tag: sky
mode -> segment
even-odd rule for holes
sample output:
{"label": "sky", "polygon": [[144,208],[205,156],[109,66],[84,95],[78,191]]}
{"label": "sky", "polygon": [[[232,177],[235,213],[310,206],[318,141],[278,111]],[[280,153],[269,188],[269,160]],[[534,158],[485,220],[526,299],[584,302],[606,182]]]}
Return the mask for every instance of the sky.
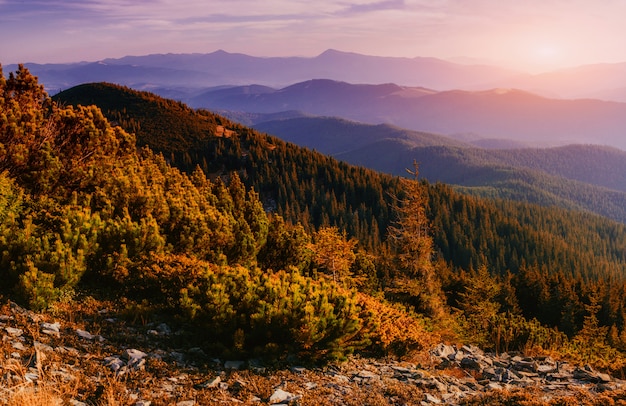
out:
{"label": "sky", "polygon": [[468,63],[490,63],[536,73],[566,67],[595,63],[626,62],[626,0],[314,0],[0,0],[0,63],[5,65],[19,62],[58,63],[101,60],[107,58],[158,53],[208,53],[219,49],[256,56],[316,56],[327,49],[381,56],[410,57],[434,57]]}

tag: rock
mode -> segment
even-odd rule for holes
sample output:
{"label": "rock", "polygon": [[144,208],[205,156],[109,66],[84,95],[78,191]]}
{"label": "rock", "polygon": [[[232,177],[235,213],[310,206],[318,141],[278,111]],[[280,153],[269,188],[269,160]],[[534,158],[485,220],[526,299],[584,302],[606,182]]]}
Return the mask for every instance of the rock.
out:
{"label": "rock", "polygon": [[146,358],[147,354],[139,350],[135,349],[126,349],[122,354],[122,358],[129,361],[130,362],[137,359],[141,359]]}
{"label": "rock", "polygon": [[522,371],[537,372],[538,368],[537,362],[536,362],[532,360],[519,360],[514,362],[513,367],[514,369],[518,371]]}
{"label": "rock", "polygon": [[577,368],[573,373],[573,378],[592,383],[606,383],[612,381],[609,375],[593,371],[590,367],[586,366],[585,368]]}
{"label": "rock", "polygon": [[157,331],[162,335],[170,335],[172,332],[171,328],[165,323],[160,323],[156,328]]}
{"label": "rock", "polygon": [[245,364],[245,362],[243,361],[226,361],[224,364],[224,368],[230,370],[238,370],[242,369]]}
{"label": "rock", "polygon": [[206,354],[201,348],[197,347],[191,347],[187,352],[191,359],[196,360],[201,360],[207,358]]}
{"label": "rock", "polygon": [[59,322],[51,323],[50,323],[45,322],[41,323],[41,333],[53,336],[60,337],[60,324]]}
{"label": "rock", "polygon": [[151,401],[141,400],[136,402],[135,402],[134,406],[149,406],[151,405]]}
{"label": "rock", "polygon": [[5,326],[5,330],[8,335],[12,337],[19,337],[23,335],[23,330],[18,328],[6,327]]}
{"label": "rock", "polygon": [[86,403],[73,399],[72,398],[69,402],[70,406],[89,406]]}
{"label": "rock", "polygon": [[476,370],[480,370],[481,366],[479,362],[475,359],[471,357],[466,357],[461,360],[460,364],[462,368],[467,369]]}
{"label": "rock", "polygon": [[33,347],[34,347],[36,351],[51,352],[52,352],[55,350],[50,346],[37,341],[34,341],[33,343]]}
{"label": "rock", "polygon": [[457,352],[455,348],[452,346],[444,344],[440,344],[430,353],[433,355],[439,358],[447,358],[451,355],[455,354]]}
{"label": "rock", "polygon": [[176,363],[180,364],[184,364],[185,360],[185,355],[182,353],[175,351],[173,351],[169,353],[169,355]]}
{"label": "rock", "polygon": [[542,364],[537,366],[536,372],[540,374],[547,375],[545,374],[556,372],[556,365]]}
{"label": "rock", "polygon": [[198,386],[202,388],[217,388],[221,381],[221,377],[220,376],[216,376],[216,377],[206,382],[199,385]]}
{"label": "rock", "polygon": [[377,374],[373,372],[366,370],[361,370],[355,375],[353,379],[356,378],[363,382],[368,382],[381,379],[380,375]]}
{"label": "rock", "polygon": [[294,366],[290,368],[292,373],[302,374],[308,370],[304,367],[298,366]]}
{"label": "rock", "polygon": [[185,401],[181,401],[177,403],[176,402],[176,406],[195,406],[196,404],[197,403],[193,400],[187,400]]}
{"label": "rock", "polygon": [[300,399],[302,397],[299,395],[295,395],[291,393],[279,388],[274,391],[269,400],[269,404],[289,403],[296,400]]}
{"label": "rock", "polygon": [[81,338],[88,340],[94,340],[95,338],[95,336],[84,330],[78,329],[76,329],[76,334]]}
{"label": "rock", "polygon": [[23,375],[26,382],[30,383],[34,383],[35,382],[39,379],[39,375],[36,369],[31,368],[30,371]]}
{"label": "rock", "polygon": [[429,393],[426,393],[424,396],[424,402],[426,402],[426,404],[441,404],[442,402],[439,398]]}
{"label": "rock", "polygon": [[490,390],[501,390],[504,388],[499,383],[495,382],[491,382],[487,384],[486,388]]}
{"label": "rock", "polygon": [[26,348],[21,342],[17,341],[16,341],[11,344],[12,348],[19,351],[23,351],[27,349]]}
{"label": "rock", "polygon": [[121,371],[123,371],[123,369],[126,365],[125,363],[120,357],[116,356],[109,356],[104,359],[105,366],[109,367],[109,369],[113,372],[117,373]]}

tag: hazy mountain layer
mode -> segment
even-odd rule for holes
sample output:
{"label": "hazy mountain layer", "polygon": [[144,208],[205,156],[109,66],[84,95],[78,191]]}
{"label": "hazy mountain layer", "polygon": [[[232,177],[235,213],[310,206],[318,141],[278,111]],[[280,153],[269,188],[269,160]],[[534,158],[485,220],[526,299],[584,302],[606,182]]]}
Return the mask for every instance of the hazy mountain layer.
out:
{"label": "hazy mountain layer", "polygon": [[483,138],[498,138],[539,146],[554,146],[575,143],[609,145],[626,150],[626,140],[623,135],[626,127],[626,103],[608,102],[596,100],[570,100],[550,99],[518,90],[495,89],[488,91],[471,92],[467,91],[451,91],[437,92],[425,89],[400,86],[392,84],[378,85],[359,85],[326,80],[309,80],[274,91],[252,92],[250,87],[210,90],[189,100],[191,106],[257,113],[275,113],[288,110],[298,110],[306,113],[325,116],[336,116],[372,124],[387,123],[414,130],[455,136],[469,134]]}

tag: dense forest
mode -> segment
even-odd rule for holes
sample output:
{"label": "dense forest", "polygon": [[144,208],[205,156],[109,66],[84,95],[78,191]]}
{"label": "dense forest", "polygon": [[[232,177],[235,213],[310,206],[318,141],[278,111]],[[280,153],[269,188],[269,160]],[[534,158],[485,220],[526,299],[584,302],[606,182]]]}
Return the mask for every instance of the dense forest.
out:
{"label": "dense forest", "polygon": [[375,125],[353,122],[334,117],[317,117],[313,116],[289,117],[287,111],[284,117],[276,115],[259,116],[228,113],[234,119],[246,122],[253,121],[254,128],[356,165],[362,166],[382,172],[402,176],[413,160],[417,160],[421,166],[420,175],[431,183],[440,182],[453,185],[467,193],[485,197],[495,197],[535,203],[546,206],[557,206],[568,209],[586,210],[626,223],[626,153],[616,148],[594,145],[571,145],[555,148],[484,149],[446,137],[434,134],[416,132],[384,124]]}
{"label": "dense forest", "polygon": [[501,199],[491,200],[463,195],[447,186],[417,180],[418,166],[408,178],[394,177],[351,165],[270,137],[206,111],[195,111],[182,104],[126,88],[104,84],[82,86],[59,94],[53,101],[24,67],[0,79],[0,272],[3,295],[42,310],[53,302],[83,296],[119,294],[196,326],[198,339],[213,352],[281,356],[294,355],[313,360],[340,358],[352,352],[403,355],[443,340],[477,343],[490,350],[530,350],[570,356],[606,369],[623,370],[626,346],[626,226],[600,216]]}

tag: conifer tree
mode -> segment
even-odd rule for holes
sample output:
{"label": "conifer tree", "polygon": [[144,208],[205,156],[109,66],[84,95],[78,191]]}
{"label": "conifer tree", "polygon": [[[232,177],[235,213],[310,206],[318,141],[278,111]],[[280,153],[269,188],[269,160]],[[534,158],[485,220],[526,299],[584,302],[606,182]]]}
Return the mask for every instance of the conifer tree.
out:
{"label": "conifer tree", "polygon": [[402,295],[408,295],[417,300],[417,308],[432,317],[442,316],[444,312],[444,300],[440,282],[435,274],[435,269],[433,263],[433,242],[430,232],[430,226],[426,211],[427,201],[427,196],[422,185],[418,182],[418,165],[414,162],[414,171],[407,170],[414,179],[402,179],[402,185],[406,196],[402,199],[395,197],[394,209],[397,219],[395,223],[388,228],[388,238],[397,251],[399,274],[391,290]]}
{"label": "conifer tree", "polygon": [[353,239],[347,240],[345,234],[340,234],[337,227],[324,227],[314,233],[314,242],[311,247],[315,264],[332,275],[334,281],[338,281],[349,275],[350,268],[356,258],[354,251],[357,241]]}

